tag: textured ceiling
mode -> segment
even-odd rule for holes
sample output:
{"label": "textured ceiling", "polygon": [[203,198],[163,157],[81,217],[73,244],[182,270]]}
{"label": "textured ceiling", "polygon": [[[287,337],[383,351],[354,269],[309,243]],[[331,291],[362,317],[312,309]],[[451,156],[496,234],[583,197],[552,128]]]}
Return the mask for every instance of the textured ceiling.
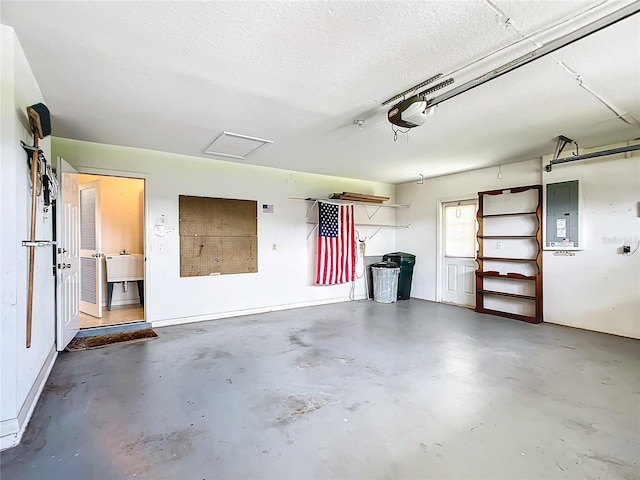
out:
{"label": "textured ceiling", "polygon": [[[440,104],[428,122],[395,139],[381,102],[435,74],[454,72],[454,87],[479,76],[542,44],[632,2],[628,1],[473,1],[223,2],[0,2],[2,22],[15,28],[53,116],[53,131],[56,136],[199,156],[222,130],[275,141],[241,162],[246,163],[394,183],[516,161],[554,152],[556,135],[567,135],[586,147],[640,137],[640,14],[636,15],[506,75]],[[611,109],[581,85],[559,62],[580,76],[582,83],[629,121],[622,122]],[[366,120],[361,131],[352,123],[355,119]],[[535,32],[535,38],[509,46]]]}

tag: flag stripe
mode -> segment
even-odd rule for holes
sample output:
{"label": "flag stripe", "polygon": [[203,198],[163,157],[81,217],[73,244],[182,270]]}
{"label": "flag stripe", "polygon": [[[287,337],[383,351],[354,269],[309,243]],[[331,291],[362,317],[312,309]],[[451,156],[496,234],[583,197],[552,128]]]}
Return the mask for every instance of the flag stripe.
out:
{"label": "flag stripe", "polygon": [[346,247],[347,241],[345,232],[348,227],[347,222],[347,209],[341,209],[341,234],[340,238],[342,245],[339,253],[340,255],[341,270],[340,273],[340,282],[343,283],[345,282],[346,274],[345,270],[347,266],[346,257]]}

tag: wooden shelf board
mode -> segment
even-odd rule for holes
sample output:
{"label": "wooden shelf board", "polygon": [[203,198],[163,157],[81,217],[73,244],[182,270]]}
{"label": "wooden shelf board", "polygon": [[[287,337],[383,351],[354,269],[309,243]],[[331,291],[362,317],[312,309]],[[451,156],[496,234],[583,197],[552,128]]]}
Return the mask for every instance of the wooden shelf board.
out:
{"label": "wooden shelf board", "polygon": [[490,214],[482,215],[482,218],[495,217],[513,216],[530,215],[535,215],[538,213],[535,211],[531,212],[518,212],[508,213]]}
{"label": "wooden shelf board", "polygon": [[515,187],[504,189],[498,189],[489,191],[479,192],[479,195],[500,195],[507,191],[511,193],[519,193],[524,192],[530,190],[537,190],[540,194],[542,189],[542,185],[528,185],[530,186]]}
{"label": "wooden shelf board", "polygon": [[289,199],[296,200],[301,200],[310,202],[323,201],[328,203],[345,204],[353,204],[372,207],[395,208],[409,208],[411,204],[390,204],[382,203],[366,202],[350,200],[333,199],[325,198],[315,198],[293,197],[289,197]]}
{"label": "wooden shelf board", "polygon": [[494,271],[488,271],[484,272],[476,271],[476,275],[487,278],[487,277],[492,278],[510,279],[515,280],[520,280],[535,281],[537,276],[527,276],[522,274],[512,273],[508,273],[504,275]]}
{"label": "wooden shelf board", "polygon": [[526,259],[518,258],[496,257],[479,257],[476,259],[480,260],[491,261],[498,261],[519,262],[536,262],[537,260],[536,258]]}
{"label": "wooden shelf board", "polygon": [[482,290],[477,290],[479,293],[495,295],[510,297],[529,300],[535,300],[535,296],[519,294],[489,290],[484,289]]}
{"label": "wooden shelf board", "polygon": [[538,237],[535,235],[492,235],[478,236],[480,235],[476,236],[479,238],[486,239],[534,239]]}
{"label": "wooden shelf board", "polygon": [[478,306],[475,311],[479,313],[482,313],[494,315],[524,321],[530,323],[536,323],[534,324],[542,323],[542,320],[536,317],[517,314],[488,309],[482,307],[478,308]]}

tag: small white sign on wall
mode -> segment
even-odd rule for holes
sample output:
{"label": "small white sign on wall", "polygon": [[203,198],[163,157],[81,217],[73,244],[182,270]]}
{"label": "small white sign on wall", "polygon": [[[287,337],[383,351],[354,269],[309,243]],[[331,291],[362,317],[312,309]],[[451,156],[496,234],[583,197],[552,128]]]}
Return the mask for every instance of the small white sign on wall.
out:
{"label": "small white sign on wall", "polygon": [[262,204],[262,213],[274,213],[274,205],[272,204]]}

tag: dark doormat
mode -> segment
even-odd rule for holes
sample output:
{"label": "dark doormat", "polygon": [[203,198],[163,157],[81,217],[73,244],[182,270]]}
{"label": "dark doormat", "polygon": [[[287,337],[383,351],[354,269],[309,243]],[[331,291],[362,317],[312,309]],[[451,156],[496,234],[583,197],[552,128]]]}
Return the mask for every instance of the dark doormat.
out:
{"label": "dark doormat", "polygon": [[152,329],[144,329],[138,330],[90,337],[74,338],[66,348],[67,351],[72,352],[85,350],[99,348],[115,344],[127,344],[150,340],[159,337]]}

